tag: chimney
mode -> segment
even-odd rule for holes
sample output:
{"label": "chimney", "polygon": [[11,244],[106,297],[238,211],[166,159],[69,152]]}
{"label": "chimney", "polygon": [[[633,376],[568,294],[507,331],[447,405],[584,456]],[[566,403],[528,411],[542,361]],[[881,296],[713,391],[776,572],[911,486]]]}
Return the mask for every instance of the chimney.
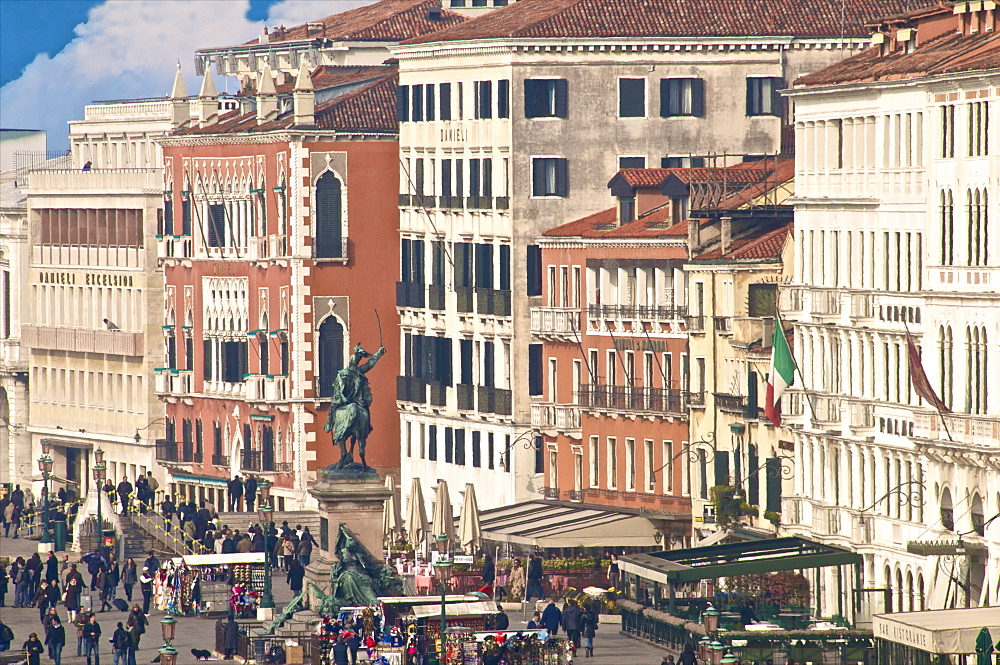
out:
{"label": "chimney", "polygon": [[278,114],[278,100],[270,66],[266,63],[258,77],[256,102],[257,106],[257,124],[259,125],[275,119]]}
{"label": "chimney", "polygon": [[722,217],[720,232],[721,254],[725,255],[729,250],[732,238],[732,217]]}
{"label": "chimney", "polygon": [[305,127],[315,126],[315,94],[309,71],[309,63],[303,59],[293,91],[293,125]]}
{"label": "chimney", "polygon": [[218,95],[210,69],[206,69],[203,79],[198,101],[198,116],[199,126],[204,127],[218,122]]}
{"label": "chimney", "polygon": [[170,97],[171,101],[171,130],[177,130],[182,128],[190,122],[191,118],[191,110],[185,84],[182,73],[180,62],[178,61],[175,79]]}
{"label": "chimney", "polygon": [[258,43],[262,45],[264,44],[268,44],[270,39],[267,26],[264,26],[263,31],[263,35],[259,36]]}
{"label": "chimney", "polygon": [[688,242],[689,258],[693,258],[695,253],[699,247],[700,243],[700,231],[699,220],[695,218],[688,219]]}
{"label": "chimney", "polygon": [[439,0],[435,0],[428,9],[428,13],[427,18],[431,21],[440,21],[442,18],[442,8]]}

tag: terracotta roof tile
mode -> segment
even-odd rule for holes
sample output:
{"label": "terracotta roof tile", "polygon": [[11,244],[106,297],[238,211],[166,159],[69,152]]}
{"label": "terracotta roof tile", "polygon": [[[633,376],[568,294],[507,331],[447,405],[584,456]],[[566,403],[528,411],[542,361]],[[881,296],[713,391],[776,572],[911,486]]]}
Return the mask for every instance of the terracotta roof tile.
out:
{"label": "terracotta roof tile", "polygon": [[[313,86],[316,91],[372,80],[393,71],[394,67],[384,65],[368,66],[338,66],[324,65],[316,68],[310,74]],[[294,75],[289,82],[283,82],[275,86],[277,94],[289,94],[293,91],[295,84]],[[253,94],[253,91],[244,91],[243,94]]]}
{"label": "terracotta roof tile", "polygon": [[[392,71],[356,89],[318,105],[315,110],[316,126],[321,129],[348,132],[380,132],[393,133],[399,129],[395,113],[395,91],[398,79],[396,72]],[[217,123],[204,127],[194,127],[177,132],[176,136],[252,133],[260,133],[292,128],[292,112],[287,112],[272,121],[258,125],[255,113],[240,114],[237,110],[221,114]]]}
{"label": "terracotta roof tile", "polygon": [[628,224],[617,226],[617,208],[610,208],[580,219],[546,230],[542,235],[546,237],[573,237],[599,239],[656,238],[668,239],[686,237],[686,224],[670,225],[671,216],[669,207],[665,206],[657,209]]}
{"label": "terracotta roof tile", "polygon": [[405,43],[501,38],[599,37],[698,37],[733,36],[865,37],[870,34],[865,25],[878,18],[911,9],[916,5],[936,5],[936,0],[698,0],[521,0],[516,3],[439,32],[416,37]]}
{"label": "terracotta roof tile", "polygon": [[[429,9],[434,6],[440,7],[440,0],[381,0],[372,4],[339,13],[305,24],[285,29],[280,33],[273,29],[269,35],[269,43],[299,41],[322,38],[338,41],[375,41],[396,42],[459,25],[470,19],[447,10],[441,10],[440,20],[429,19]],[[252,40],[246,44],[256,44],[258,40]],[[314,24],[323,24],[322,28]]]}
{"label": "terracotta roof tile", "polygon": [[712,249],[691,259],[696,261],[725,259],[737,261],[748,261],[770,259],[779,259],[787,237],[792,229],[792,222],[788,222],[777,228],[772,225],[757,227],[748,234],[733,240],[727,253],[723,254],[718,244]]}

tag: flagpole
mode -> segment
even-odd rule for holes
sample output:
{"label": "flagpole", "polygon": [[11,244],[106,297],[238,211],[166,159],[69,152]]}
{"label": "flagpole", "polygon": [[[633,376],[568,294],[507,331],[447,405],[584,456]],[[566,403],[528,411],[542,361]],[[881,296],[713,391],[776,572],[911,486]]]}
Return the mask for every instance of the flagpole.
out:
{"label": "flagpole", "polygon": [[[932,400],[928,400],[917,391],[920,397],[931,403],[937,412],[941,421],[944,430],[947,437],[950,442],[954,443],[954,440],[951,435],[945,418],[938,403]],[[907,325],[905,321],[903,321],[905,334],[906,334],[908,345],[913,345],[913,340]],[[909,373],[910,384],[914,383],[913,382],[912,370]],[[921,372],[923,372],[922,363],[921,364]],[[926,381],[926,374],[924,374],[924,378]],[[909,356],[909,348],[908,350],[908,358]],[[908,363],[908,370],[909,368],[909,361]]]}
{"label": "flagpole", "polygon": [[[795,370],[798,374],[802,383],[802,391],[809,406],[812,416],[812,420],[815,421],[817,417],[817,412],[813,400],[808,391],[805,385],[805,381],[804,376],[797,362],[794,362],[794,354],[793,359]],[[781,321],[779,312],[776,303],[775,310],[775,323],[778,330],[780,330],[782,335],[784,335],[784,329]]]}

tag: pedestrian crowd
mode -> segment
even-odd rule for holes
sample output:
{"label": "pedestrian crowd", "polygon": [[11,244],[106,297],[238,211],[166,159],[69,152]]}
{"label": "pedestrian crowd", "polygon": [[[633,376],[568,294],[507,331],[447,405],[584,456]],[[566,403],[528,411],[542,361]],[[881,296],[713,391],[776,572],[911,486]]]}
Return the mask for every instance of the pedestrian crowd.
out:
{"label": "pedestrian crowd", "polygon": [[44,493],[38,502],[30,489],[22,489],[20,485],[15,485],[14,489],[7,495],[0,497],[0,532],[5,537],[15,539],[25,536],[35,536],[35,529],[44,523],[46,505],[48,510],[49,522],[65,521],[71,530],[76,517],[79,504],[74,493],[66,488],[60,488],[53,501],[46,504]]}

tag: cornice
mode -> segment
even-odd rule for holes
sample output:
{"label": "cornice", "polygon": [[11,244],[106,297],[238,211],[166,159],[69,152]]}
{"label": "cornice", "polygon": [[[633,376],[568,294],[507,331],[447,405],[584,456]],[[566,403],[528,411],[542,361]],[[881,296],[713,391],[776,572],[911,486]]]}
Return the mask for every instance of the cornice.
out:
{"label": "cornice", "polygon": [[382,140],[398,140],[398,132],[326,132],[322,130],[282,130],[276,133],[257,134],[253,133],[219,134],[171,136],[155,139],[156,143],[164,147],[221,145],[287,143],[304,142],[308,141],[315,142]]}

